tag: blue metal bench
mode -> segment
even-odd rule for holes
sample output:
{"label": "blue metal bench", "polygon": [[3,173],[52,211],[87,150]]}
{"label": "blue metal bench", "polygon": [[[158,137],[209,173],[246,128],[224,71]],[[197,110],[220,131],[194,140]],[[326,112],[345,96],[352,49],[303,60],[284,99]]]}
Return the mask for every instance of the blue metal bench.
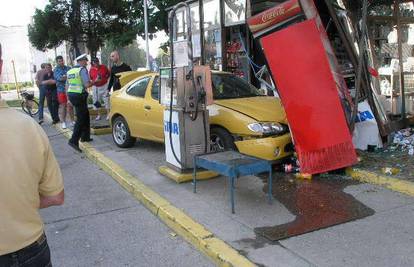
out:
{"label": "blue metal bench", "polygon": [[194,193],[196,193],[197,179],[197,167],[213,171],[225,176],[229,177],[230,185],[230,198],[232,213],[235,213],[234,194],[234,183],[237,178],[241,176],[252,175],[264,172],[269,172],[268,187],[268,199],[270,204],[272,200],[272,162],[265,160],[256,158],[238,153],[234,151],[225,151],[223,152],[213,153],[195,156],[194,158],[193,187]]}

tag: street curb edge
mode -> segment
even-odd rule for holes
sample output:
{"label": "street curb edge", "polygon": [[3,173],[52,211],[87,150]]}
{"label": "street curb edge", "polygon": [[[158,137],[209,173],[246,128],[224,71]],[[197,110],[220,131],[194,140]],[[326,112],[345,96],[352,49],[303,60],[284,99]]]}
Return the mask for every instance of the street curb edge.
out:
{"label": "street curb edge", "polygon": [[[86,156],[108,174],[135,198],[169,227],[204,254],[218,266],[234,266],[247,267],[256,265],[229,245],[224,241],[216,237],[201,224],[197,222],[180,209],[179,209],[143,183],[138,177],[134,176],[129,173],[119,165],[98,151],[88,143],[80,143],[80,146]],[[54,125],[55,129],[61,133],[67,138],[70,138],[72,131],[61,129],[58,125]]]}
{"label": "street curb edge", "polygon": [[411,196],[414,196],[414,183],[403,180],[398,179],[377,174],[369,171],[363,170],[356,168],[350,167],[346,169],[346,174],[352,178],[352,179],[357,180],[361,182],[364,182],[381,186],[391,190]]}

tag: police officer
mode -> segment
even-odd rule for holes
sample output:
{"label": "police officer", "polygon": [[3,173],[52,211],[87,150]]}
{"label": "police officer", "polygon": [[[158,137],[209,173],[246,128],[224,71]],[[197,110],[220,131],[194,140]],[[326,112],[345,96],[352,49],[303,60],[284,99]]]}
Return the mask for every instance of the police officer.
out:
{"label": "police officer", "polygon": [[92,83],[89,78],[88,70],[86,68],[88,59],[86,54],[82,54],[76,58],[78,64],[71,69],[67,73],[67,90],[69,99],[72,104],[75,108],[76,116],[77,117],[72,136],[68,144],[76,150],[80,152],[79,144],[79,140],[82,142],[89,142],[93,140],[90,137],[90,119],[87,101],[88,97],[88,93],[86,89],[92,85]]}

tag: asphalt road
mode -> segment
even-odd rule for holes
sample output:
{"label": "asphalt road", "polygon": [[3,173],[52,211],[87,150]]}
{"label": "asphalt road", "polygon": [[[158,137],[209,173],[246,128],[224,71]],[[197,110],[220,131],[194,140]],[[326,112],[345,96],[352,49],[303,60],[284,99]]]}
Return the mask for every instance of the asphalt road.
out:
{"label": "asphalt road", "polygon": [[54,266],[214,266],[211,262],[168,228],[118,185],[113,179],[82,155],[73,151],[67,144],[67,140],[48,125],[44,125],[44,129],[49,136],[56,156],[60,164],[64,177],[66,200],[63,206],[49,208],[41,211],[46,227],[46,232],[50,247]]}

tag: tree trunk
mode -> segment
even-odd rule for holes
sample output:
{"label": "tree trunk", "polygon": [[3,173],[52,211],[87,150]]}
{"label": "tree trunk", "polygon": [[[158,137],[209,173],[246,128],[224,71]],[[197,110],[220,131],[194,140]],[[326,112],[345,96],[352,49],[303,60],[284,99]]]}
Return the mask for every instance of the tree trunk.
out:
{"label": "tree trunk", "polygon": [[71,5],[71,12],[69,16],[69,21],[71,29],[72,45],[74,49],[74,56],[75,58],[80,55],[79,43],[80,39],[81,31],[81,5],[80,0],[72,0]]}

